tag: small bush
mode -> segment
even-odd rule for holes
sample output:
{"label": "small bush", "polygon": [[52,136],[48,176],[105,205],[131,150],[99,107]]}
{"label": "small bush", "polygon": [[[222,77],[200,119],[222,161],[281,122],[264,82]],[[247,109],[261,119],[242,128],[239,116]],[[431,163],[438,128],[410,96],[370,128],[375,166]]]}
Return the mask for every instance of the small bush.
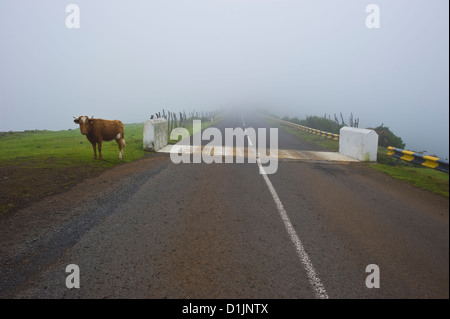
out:
{"label": "small bush", "polygon": [[375,130],[379,137],[379,146],[387,147],[390,146],[403,149],[405,148],[405,144],[400,137],[396,136],[388,127],[383,126],[383,124],[373,129],[374,130]]}
{"label": "small bush", "polygon": [[323,117],[313,116],[307,116],[306,119],[302,120],[300,124],[305,126],[324,131],[336,134],[339,134],[340,129],[344,126],[339,124],[332,120]]}

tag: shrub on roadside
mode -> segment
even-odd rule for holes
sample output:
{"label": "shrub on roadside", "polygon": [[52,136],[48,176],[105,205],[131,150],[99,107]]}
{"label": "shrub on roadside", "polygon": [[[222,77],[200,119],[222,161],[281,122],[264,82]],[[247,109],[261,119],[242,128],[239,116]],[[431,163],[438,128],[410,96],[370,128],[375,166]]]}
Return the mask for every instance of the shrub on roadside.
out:
{"label": "shrub on roadside", "polygon": [[390,146],[403,149],[405,148],[405,144],[400,137],[396,136],[388,127],[383,126],[383,124],[373,129],[378,135],[379,137],[379,146],[387,147]]}

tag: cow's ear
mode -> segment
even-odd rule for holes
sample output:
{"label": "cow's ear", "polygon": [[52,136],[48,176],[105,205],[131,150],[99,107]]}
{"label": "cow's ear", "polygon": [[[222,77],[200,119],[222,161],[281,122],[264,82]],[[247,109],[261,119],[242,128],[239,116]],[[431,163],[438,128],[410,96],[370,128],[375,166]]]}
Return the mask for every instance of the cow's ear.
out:
{"label": "cow's ear", "polygon": [[74,119],[74,123],[79,124],[79,119]]}
{"label": "cow's ear", "polygon": [[94,120],[92,119],[90,119],[88,120],[89,124],[93,125],[94,124]]}

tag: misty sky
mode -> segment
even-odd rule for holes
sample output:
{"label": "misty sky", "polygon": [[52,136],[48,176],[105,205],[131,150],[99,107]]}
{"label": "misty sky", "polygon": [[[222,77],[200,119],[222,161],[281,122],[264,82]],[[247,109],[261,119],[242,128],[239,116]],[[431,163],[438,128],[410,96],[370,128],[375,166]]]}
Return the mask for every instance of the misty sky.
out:
{"label": "misty sky", "polygon": [[[119,119],[126,123],[144,122],[153,114],[163,109],[175,111],[210,110],[225,108],[265,107],[280,116],[287,115],[303,118],[307,115],[342,114],[347,119],[351,112],[360,119],[360,127],[374,127],[383,123],[406,142],[406,148],[418,151],[426,150],[443,157],[449,154],[449,0],[394,1],[328,0],[77,0],[62,1],[0,0],[0,131],[35,129],[59,130],[78,127],[73,123],[73,116],[86,115],[109,119]],[[80,9],[80,29],[66,28],[66,5],[76,3]],[[380,9],[380,29],[366,28],[366,5],[376,3]]]}

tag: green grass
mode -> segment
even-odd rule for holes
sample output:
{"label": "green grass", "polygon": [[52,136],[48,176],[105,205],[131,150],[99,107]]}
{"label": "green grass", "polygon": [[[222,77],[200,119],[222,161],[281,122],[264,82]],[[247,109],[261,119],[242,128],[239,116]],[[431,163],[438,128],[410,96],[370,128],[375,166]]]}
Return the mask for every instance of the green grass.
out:
{"label": "green grass", "polygon": [[449,198],[449,174],[428,168],[404,166],[402,165],[392,166],[384,164],[371,164],[370,167],[379,171],[387,174],[397,179],[402,180],[421,188],[446,197]]}
{"label": "green grass", "polygon": [[[421,188],[449,198],[449,174],[436,170],[407,162],[402,160],[398,160],[387,155],[388,150],[384,147],[378,147],[377,163],[369,163],[369,167],[398,179],[406,182]],[[272,121],[272,123],[282,128],[303,140],[325,148],[331,151],[339,151],[339,141],[335,141],[287,126],[283,125],[276,121]]]}
{"label": "green grass", "polygon": [[142,149],[142,138],[143,124],[126,124],[124,127],[124,132],[126,143],[124,150],[124,157],[121,162],[118,158],[118,147],[115,141],[107,142],[103,142],[102,153],[104,161],[93,161],[93,150],[91,145],[85,136],[81,135],[79,129],[60,131],[32,131],[5,133],[1,133],[0,140],[0,148],[3,150],[0,153],[0,163],[26,161],[32,159],[40,159],[44,164],[46,159],[60,160],[60,164],[69,163],[91,163],[95,162],[102,166],[111,166],[123,162],[130,162],[139,158],[143,157],[144,153]]}
{"label": "green grass", "polygon": [[109,168],[142,158],[148,153],[143,151],[143,124],[124,124],[124,131],[126,146],[123,150],[123,160],[118,159],[119,151],[116,141],[103,142],[102,149],[103,160],[93,160],[93,149],[86,137],[81,134],[79,129],[59,131],[33,131],[0,133],[0,178],[0,214],[7,213],[25,207],[29,204],[46,196],[58,193],[69,189],[82,180],[95,176]]}
{"label": "green grass", "polygon": [[[60,131],[44,131],[6,132],[0,133],[0,191],[0,214],[15,210],[43,197],[69,189],[82,180],[97,175],[103,171],[112,167],[137,160],[153,153],[143,151],[143,123],[138,124],[124,124],[124,132],[126,146],[123,150],[123,160],[118,159],[119,151],[116,141],[103,142],[102,149],[102,160],[93,160],[93,147],[85,136],[81,135],[80,130],[76,129]],[[202,121],[202,129],[211,126],[211,122]],[[192,134],[192,120],[187,130]]]}
{"label": "green grass", "polygon": [[43,197],[69,189],[82,180],[96,175],[109,168],[141,158],[145,155],[142,145],[143,133],[143,124],[128,124],[123,127],[126,143],[123,160],[119,160],[118,156],[119,152],[116,141],[103,143],[102,152],[103,160],[93,160],[93,149],[86,137],[81,134],[79,129],[60,131],[32,131],[0,133],[0,178],[0,213],[5,213],[25,206],[30,203]]}
{"label": "green grass", "polygon": [[331,139],[316,135],[305,131],[288,126],[284,125],[277,121],[270,121],[275,125],[287,131],[305,141],[324,148],[331,151],[339,151],[339,142]]}
{"label": "green grass", "polygon": [[[138,124],[124,124],[124,131],[126,146],[123,151],[123,161],[118,158],[119,152],[117,143],[114,141],[102,143],[102,151],[103,161],[97,161],[93,160],[93,149],[90,143],[85,136],[81,135],[80,130],[76,129],[59,131],[33,131],[0,133],[0,164],[33,161],[33,165],[41,165],[46,168],[47,162],[59,163],[58,165],[82,164],[97,165],[100,167],[111,167],[117,164],[131,162],[144,156],[147,152],[143,152],[143,123]],[[202,121],[201,130],[205,129],[213,124],[211,122]],[[186,127],[191,135],[193,130],[192,120]],[[169,141],[175,143],[178,141]]]}
{"label": "green grass", "polygon": [[449,198],[449,174],[433,169],[399,159],[397,159],[387,155],[388,151],[386,147],[378,147],[377,163],[368,165],[372,168],[389,175],[397,179],[402,180],[421,188],[446,197]]}
{"label": "green grass", "polygon": [[[118,156],[119,152],[116,141],[107,142],[103,142],[102,149],[103,161],[97,161],[93,160],[93,150],[91,145],[85,136],[81,135],[80,130],[76,129],[59,131],[45,131],[5,132],[0,134],[0,165],[7,163],[12,164],[22,162],[26,163],[32,161],[34,165],[41,165],[46,168],[47,162],[59,163],[57,165],[82,164],[97,165],[100,167],[110,167],[122,163],[131,162],[142,157],[147,153],[143,151],[143,123],[138,124],[124,124],[124,131],[126,146],[123,151],[124,155],[123,160],[119,160]],[[214,123],[207,121],[202,121],[201,130],[205,129]],[[190,121],[186,128],[192,136],[193,130],[192,120]],[[175,143],[178,141],[169,141]]]}

